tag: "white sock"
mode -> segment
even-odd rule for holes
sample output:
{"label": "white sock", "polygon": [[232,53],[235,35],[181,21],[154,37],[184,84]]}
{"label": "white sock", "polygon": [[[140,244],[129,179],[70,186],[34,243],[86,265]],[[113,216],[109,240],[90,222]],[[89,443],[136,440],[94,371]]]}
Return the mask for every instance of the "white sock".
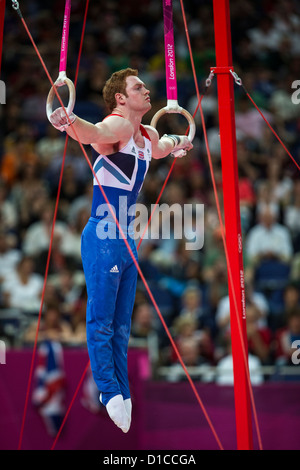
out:
{"label": "white sock", "polygon": [[[128,415],[126,411],[122,395],[120,394],[110,399],[106,406],[107,411],[110,417],[115,424],[125,433],[127,433],[130,427],[130,420]],[[101,394],[100,397],[101,400]]]}
{"label": "white sock", "polygon": [[127,414],[129,416],[130,424],[131,422],[132,406],[132,402],[130,398],[126,399],[125,398],[124,403]]}

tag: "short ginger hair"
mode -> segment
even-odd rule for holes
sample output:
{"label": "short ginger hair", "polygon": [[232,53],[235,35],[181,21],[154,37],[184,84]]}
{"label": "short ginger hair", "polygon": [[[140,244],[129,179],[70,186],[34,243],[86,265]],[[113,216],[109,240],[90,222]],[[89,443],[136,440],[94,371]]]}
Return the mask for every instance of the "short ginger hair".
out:
{"label": "short ginger hair", "polygon": [[139,72],[135,69],[127,68],[113,73],[109,79],[107,80],[103,89],[103,98],[107,107],[110,113],[116,106],[117,104],[115,97],[115,93],[121,93],[127,96],[126,89],[126,78],[129,76],[137,76]]}

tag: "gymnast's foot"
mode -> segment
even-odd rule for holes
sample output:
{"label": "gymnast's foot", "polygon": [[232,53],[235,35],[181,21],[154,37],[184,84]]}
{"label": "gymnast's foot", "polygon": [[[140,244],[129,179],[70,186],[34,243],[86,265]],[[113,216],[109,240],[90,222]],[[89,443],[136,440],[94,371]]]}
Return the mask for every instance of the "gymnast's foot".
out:
{"label": "gymnast's foot", "polygon": [[124,401],[125,408],[127,413],[129,417],[129,423],[131,424],[132,407],[132,402],[130,398],[126,399]]}
{"label": "gymnast's foot", "polygon": [[[125,433],[129,432],[130,424],[130,419],[127,413],[124,403],[123,398],[121,394],[119,394],[110,399],[107,404],[106,407],[108,414],[114,423]],[[100,396],[100,402],[101,400],[101,394]]]}

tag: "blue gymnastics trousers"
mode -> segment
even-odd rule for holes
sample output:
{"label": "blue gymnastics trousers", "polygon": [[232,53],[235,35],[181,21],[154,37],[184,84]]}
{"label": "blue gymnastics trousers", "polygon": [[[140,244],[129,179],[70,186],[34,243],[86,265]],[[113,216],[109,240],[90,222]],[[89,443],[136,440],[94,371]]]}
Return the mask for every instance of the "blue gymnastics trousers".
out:
{"label": "blue gymnastics trousers", "polygon": [[[137,277],[137,269],[125,243],[118,233],[115,238],[100,239],[97,235],[97,227],[99,223],[99,219],[91,217],[83,230],[81,238],[81,255],[87,290],[86,330],[87,334],[87,344],[93,376],[99,391],[102,395],[102,402],[105,406],[114,395],[121,394],[124,400],[130,397],[130,392],[128,378],[127,355],[131,324],[131,318],[135,300]],[[137,261],[137,251],[135,241],[131,236],[126,238]]]}

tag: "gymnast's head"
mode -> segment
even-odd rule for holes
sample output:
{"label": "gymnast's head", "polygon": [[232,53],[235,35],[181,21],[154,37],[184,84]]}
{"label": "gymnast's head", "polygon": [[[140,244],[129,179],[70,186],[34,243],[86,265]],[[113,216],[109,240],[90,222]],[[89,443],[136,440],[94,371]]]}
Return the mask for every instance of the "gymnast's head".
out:
{"label": "gymnast's head", "polygon": [[109,113],[116,109],[120,109],[124,106],[144,105],[146,100],[146,107],[150,105],[149,91],[143,82],[138,78],[138,70],[130,68],[127,68],[114,72],[106,82],[103,91],[103,98]]}

